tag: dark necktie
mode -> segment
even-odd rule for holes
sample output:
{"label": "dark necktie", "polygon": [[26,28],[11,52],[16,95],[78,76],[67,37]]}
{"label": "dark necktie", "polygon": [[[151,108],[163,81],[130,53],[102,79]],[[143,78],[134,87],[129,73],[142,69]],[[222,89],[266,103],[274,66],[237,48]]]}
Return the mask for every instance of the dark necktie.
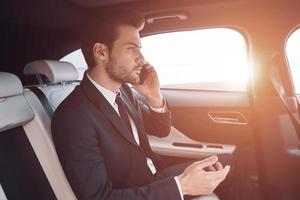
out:
{"label": "dark necktie", "polygon": [[[118,93],[116,97],[116,98],[115,102],[117,103],[120,117],[122,121],[126,126],[131,134],[131,137],[135,137],[133,135],[132,129],[129,118],[129,113],[128,113],[123,101],[121,98],[120,93]],[[149,150],[149,148],[146,148],[150,145],[147,146],[147,140],[145,140],[145,137],[143,137],[139,136],[140,146],[143,150],[145,154],[149,157],[150,157]],[[132,119],[136,125],[137,122],[134,120],[134,116]],[[135,138],[134,139],[135,141]]]}
{"label": "dark necktie", "polygon": [[119,114],[121,119],[128,129],[131,134],[132,132],[132,130],[130,122],[127,111],[122,99],[121,100],[120,93],[118,93],[118,95],[116,97],[116,102],[118,106]]}

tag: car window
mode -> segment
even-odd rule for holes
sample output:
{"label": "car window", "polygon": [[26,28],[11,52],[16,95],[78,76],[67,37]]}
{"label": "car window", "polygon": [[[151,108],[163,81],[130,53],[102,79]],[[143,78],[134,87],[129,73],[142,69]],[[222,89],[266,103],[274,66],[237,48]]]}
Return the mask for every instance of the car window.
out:
{"label": "car window", "polygon": [[[146,60],[150,62],[157,70],[162,88],[189,89],[211,90],[232,91],[246,91],[248,78],[248,63],[246,43],[244,37],[238,32],[232,29],[220,28],[207,29],[166,33],[147,36],[142,38],[142,51]],[[80,49],[79,49],[62,58],[61,61],[68,61],[74,64],[80,74],[81,79],[87,67],[87,65]]]}
{"label": "car window", "polygon": [[68,54],[59,60],[62,61],[66,61],[72,63],[75,67],[79,73],[78,80],[81,80],[83,76],[84,72],[87,68],[87,65],[83,56],[81,49],[78,49]]}
{"label": "car window", "polygon": [[246,87],[248,78],[248,64],[246,44],[244,37],[238,32],[232,29],[220,28],[215,28],[211,29],[206,29],[176,32],[153,35],[142,38],[142,51],[145,57],[157,69],[162,87],[180,89],[194,89],[215,90],[246,91]]}
{"label": "car window", "polygon": [[293,81],[296,94],[300,94],[300,29],[298,29],[291,34],[287,41],[286,48],[286,53],[290,69]]}

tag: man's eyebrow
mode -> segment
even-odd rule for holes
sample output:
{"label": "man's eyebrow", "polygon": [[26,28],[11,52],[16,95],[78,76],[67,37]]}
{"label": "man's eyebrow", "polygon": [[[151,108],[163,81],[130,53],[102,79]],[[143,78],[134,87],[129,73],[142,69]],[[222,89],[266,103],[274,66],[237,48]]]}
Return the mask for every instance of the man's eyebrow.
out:
{"label": "man's eyebrow", "polygon": [[138,48],[141,48],[141,45],[133,42],[128,42],[124,44],[127,45],[132,45]]}

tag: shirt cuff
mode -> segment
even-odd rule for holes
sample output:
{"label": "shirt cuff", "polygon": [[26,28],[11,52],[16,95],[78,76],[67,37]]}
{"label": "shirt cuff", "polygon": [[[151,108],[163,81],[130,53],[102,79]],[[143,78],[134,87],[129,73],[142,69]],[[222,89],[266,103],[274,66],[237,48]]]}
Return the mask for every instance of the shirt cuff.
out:
{"label": "shirt cuff", "polygon": [[174,177],[174,178],[178,188],[181,198],[181,200],[184,200],[181,186],[179,182],[179,180],[177,176]]}
{"label": "shirt cuff", "polygon": [[167,112],[167,108],[165,99],[163,99],[163,107],[159,108],[154,108],[148,103],[149,106],[152,111],[159,113],[166,113]]}

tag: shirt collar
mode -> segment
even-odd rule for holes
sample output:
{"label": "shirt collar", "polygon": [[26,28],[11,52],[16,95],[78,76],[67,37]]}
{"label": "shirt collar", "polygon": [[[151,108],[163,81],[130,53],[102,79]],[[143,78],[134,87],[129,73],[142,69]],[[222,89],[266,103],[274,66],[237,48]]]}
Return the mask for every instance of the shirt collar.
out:
{"label": "shirt collar", "polygon": [[88,78],[91,82],[98,90],[106,99],[110,104],[114,107],[117,94],[120,92],[119,89],[117,93],[113,92],[106,88],[102,86],[95,81],[90,77],[89,73],[87,73],[87,76]]}

